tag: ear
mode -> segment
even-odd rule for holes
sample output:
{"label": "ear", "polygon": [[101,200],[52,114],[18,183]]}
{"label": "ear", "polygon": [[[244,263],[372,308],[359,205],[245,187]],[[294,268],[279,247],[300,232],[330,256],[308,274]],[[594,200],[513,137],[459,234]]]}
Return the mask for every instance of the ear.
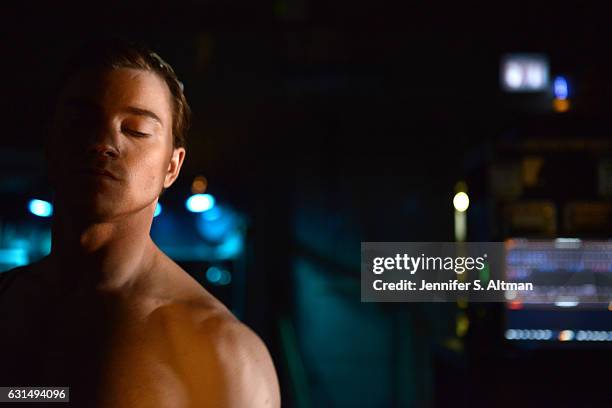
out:
{"label": "ear", "polygon": [[165,176],[164,184],[164,188],[170,187],[174,182],[178,176],[185,157],[186,151],[182,146],[177,148],[173,149],[172,157],[168,166],[167,172]]}

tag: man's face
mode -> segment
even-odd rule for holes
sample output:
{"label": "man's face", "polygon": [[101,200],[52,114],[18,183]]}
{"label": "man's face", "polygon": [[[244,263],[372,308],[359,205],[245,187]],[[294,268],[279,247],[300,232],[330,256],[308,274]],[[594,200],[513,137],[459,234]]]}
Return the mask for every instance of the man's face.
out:
{"label": "man's face", "polygon": [[60,95],[48,152],[50,177],[56,191],[56,200],[76,215],[82,215],[100,220],[109,219],[142,211],[148,211],[152,214],[163,187],[169,187],[178,175],[186,151],[182,148],[173,149],[172,127],[171,94],[165,82],[153,72],[135,69],[122,68],[100,72],[84,72],[75,77],[66,87]]}

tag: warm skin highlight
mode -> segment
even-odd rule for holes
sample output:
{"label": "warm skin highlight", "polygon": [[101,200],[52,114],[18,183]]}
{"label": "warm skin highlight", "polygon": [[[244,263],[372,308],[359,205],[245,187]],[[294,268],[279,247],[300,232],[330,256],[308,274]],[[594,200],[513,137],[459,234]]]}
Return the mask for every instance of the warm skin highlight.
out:
{"label": "warm skin highlight", "polygon": [[[93,266],[102,269],[100,277],[109,282],[96,282],[101,285],[118,285],[137,278],[139,271],[133,267],[146,261],[146,248],[151,247],[149,232],[158,198],[162,188],[168,188],[177,178],[185,156],[185,148],[172,149],[170,95],[163,81],[155,73],[133,69],[119,69],[100,73],[87,72],[80,75],[65,88],[60,97],[49,150],[49,173],[56,192],[53,248],[50,256],[58,260],[68,257],[74,262],[75,257],[106,253],[110,254],[102,264],[98,259]],[[82,170],[90,167],[106,169],[116,177],[95,177]],[[131,107],[151,112],[159,118],[160,122],[147,116],[134,114]]]}
{"label": "warm skin highlight", "polygon": [[0,351],[4,366],[0,378],[2,384],[71,386],[71,401],[78,407],[280,407],[280,397],[277,377],[269,352],[261,339],[156,246],[149,235],[155,208],[161,191],[171,186],[178,176],[185,157],[185,148],[173,146],[171,96],[166,83],[153,72],[128,68],[82,72],[67,84],[60,96],[47,152],[50,177],[56,191],[51,253],[40,261],[18,269],[8,290],[0,283],[0,333]]}

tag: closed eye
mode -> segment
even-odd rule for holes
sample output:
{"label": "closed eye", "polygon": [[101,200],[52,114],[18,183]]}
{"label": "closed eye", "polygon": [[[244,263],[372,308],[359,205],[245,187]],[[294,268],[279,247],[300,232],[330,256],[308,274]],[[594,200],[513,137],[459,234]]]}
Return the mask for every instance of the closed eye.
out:
{"label": "closed eye", "polygon": [[144,137],[151,136],[147,133],[145,133],[130,129],[124,128],[126,129],[123,129],[124,132],[137,137]]}

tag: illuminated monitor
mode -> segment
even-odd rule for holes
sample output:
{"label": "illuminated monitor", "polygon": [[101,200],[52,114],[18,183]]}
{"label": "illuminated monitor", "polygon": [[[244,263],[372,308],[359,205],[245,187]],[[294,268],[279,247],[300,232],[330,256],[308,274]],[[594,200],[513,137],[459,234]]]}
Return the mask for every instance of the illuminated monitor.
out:
{"label": "illuminated monitor", "polygon": [[542,54],[506,54],[501,58],[500,71],[500,82],[503,90],[509,92],[541,92],[549,90],[550,86],[549,71],[549,65],[547,57]]}
{"label": "illuminated monitor", "polygon": [[510,239],[506,241],[505,278],[511,282],[533,282],[534,291],[520,293],[506,292],[506,306],[504,334],[507,341],[529,345],[559,344],[563,343],[576,345],[612,347],[612,240],[584,240],[572,238],[559,238],[554,240],[542,240]]}

